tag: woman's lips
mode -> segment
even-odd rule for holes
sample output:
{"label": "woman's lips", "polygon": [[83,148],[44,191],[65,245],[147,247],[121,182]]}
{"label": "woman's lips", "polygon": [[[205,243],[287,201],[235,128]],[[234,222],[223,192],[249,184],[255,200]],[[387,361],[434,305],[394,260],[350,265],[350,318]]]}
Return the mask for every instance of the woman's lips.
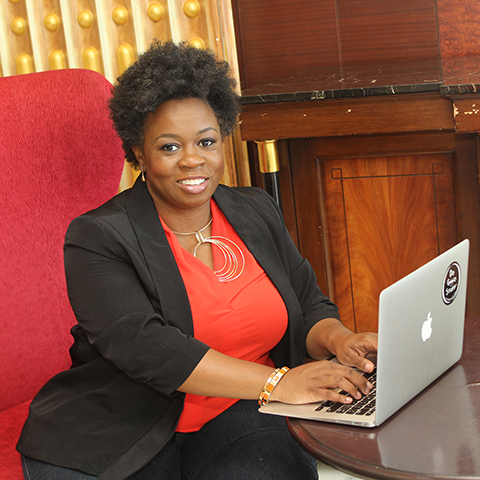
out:
{"label": "woman's lips", "polygon": [[192,178],[180,180],[177,182],[181,187],[185,191],[189,193],[199,193],[203,192],[206,188],[208,183],[208,179],[203,177],[204,178]]}

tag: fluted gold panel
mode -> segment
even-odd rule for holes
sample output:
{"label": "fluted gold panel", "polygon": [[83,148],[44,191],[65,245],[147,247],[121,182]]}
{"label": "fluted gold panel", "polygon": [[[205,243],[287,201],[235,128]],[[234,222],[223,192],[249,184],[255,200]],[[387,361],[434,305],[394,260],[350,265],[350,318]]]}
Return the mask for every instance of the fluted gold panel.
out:
{"label": "fluted gold panel", "polygon": [[[68,68],[68,61],[66,55],[66,47],[64,31],[60,6],[60,0],[19,0],[17,4],[25,3],[28,16],[28,22],[32,39],[32,46],[35,68],[36,71],[42,71],[50,69],[50,55],[54,52],[62,52],[65,59],[64,64]],[[58,61],[53,63],[58,66]]]}
{"label": "fluted gold panel", "polygon": [[170,15],[167,0],[159,0],[155,1],[147,0],[138,0],[132,3],[132,9],[135,25],[139,27],[135,29],[137,48],[139,52],[146,50],[154,37],[155,38],[165,41],[172,38],[172,32],[170,20]]}
{"label": "fluted gold panel", "polygon": [[104,74],[102,54],[102,48],[99,31],[100,29],[96,7],[94,0],[60,0],[63,20],[65,27],[65,38],[67,46],[69,62],[70,68],[86,68]]}
{"label": "fluted gold panel", "polygon": [[[5,0],[0,0],[0,76],[7,76],[63,68],[87,68],[103,74],[113,84],[119,75],[150,45],[152,39],[186,41],[200,48],[211,48],[219,58],[228,60],[238,81],[238,71],[232,12],[230,0]],[[234,141],[228,140],[224,143],[226,167],[223,183],[247,185],[250,181],[244,146],[237,136]],[[122,180],[122,189],[129,186],[137,174],[127,167]]]}
{"label": "fluted gold panel", "polygon": [[0,4],[0,17],[2,24],[0,30],[1,50],[0,55],[2,62],[2,71],[3,75],[8,76],[23,73],[28,73],[35,70],[33,59],[34,57],[32,48],[31,33],[29,26],[28,15],[25,1],[20,0],[16,2],[12,2],[8,0],[2,0]]}
{"label": "fluted gold panel", "polygon": [[223,57],[221,28],[219,14],[218,2],[214,0],[168,0],[172,25],[174,26],[173,33],[174,40],[179,41],[186,41],[200,48],[209,48],[219,54]]}

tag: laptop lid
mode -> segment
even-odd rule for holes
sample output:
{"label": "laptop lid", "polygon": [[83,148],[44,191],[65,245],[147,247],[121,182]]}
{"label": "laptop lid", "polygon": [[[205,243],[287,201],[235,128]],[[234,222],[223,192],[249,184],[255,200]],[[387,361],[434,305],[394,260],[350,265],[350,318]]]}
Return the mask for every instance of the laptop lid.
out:
{"label": "laptop lid", "polygon": [[469,248],[469,241],[465,240],[458,244],[381,292],[379,303],[379,347],[377,361],[377,379],[376,424],[379,425],[436,379],[461,358],[462,353],[466,298]]}
{"label": "laptop lid", "polygon": [[316,409],[322,404],[290,405],[279,402],[271,402],[260,408],[260,412],[308,419],[369,427],[378,426],[409,401],[460,359],[463,343],[469,247],[469,241],[465,240],[387,288],[381,292],[379,302],[379,322],[377,364],[377,393],[375,414],[367,418],[361,418],[355,415],[332,413]]}

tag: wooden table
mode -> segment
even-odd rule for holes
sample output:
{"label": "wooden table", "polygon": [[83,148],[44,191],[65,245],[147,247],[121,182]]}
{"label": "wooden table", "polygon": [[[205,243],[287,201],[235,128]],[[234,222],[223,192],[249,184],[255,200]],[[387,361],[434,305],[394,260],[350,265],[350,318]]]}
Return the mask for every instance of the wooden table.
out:
{"label": "wooden table", "polygon": [[466,319],[463,356],[457,364],[381,426],[373,429],[346,426],[291,418],[287,420],[291,432],[299,444],[321,461],[350,474],[368,478],[393,480],[400,479],[480,479],[480,317],[471,317]]}

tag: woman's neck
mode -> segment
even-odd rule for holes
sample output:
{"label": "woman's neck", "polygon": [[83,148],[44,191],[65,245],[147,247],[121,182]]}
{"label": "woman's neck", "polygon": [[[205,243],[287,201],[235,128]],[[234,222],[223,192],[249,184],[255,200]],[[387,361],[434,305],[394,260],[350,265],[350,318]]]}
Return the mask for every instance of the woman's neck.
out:
{"label": "woman's neck", "polygon": [[208,204],[196,209],[178,211],[172,208],[157,208],[158,213],[162,219],[171,230],[175,232],[184,233],[196,232],[202,229],[211,221],[212,217],[210,202]]}
{"label": "woman's neck", "polygon": [[213,255],[211,243],[203,243],[203,239],[212,236],[212,214],[209,207],[208,212],[208,216],[206,219],[204,213],[196,215],[179,216],[177,215],[170,216],[166,219],[161,214],[160,216],[165,223],[175,235],[181,247],[190,252],[211,269],[214,270]]}

